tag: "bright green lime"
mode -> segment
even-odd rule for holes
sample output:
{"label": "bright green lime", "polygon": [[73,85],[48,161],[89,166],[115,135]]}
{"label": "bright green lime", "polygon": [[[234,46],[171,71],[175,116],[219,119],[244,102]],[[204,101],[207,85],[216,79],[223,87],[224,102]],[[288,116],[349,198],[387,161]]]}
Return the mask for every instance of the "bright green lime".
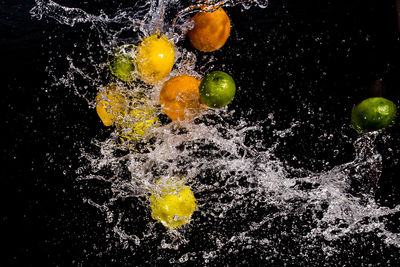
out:
{"label": "bright green lime", "polygon": [[199,88],[200,98],[202,103],[212,108],[219,108],[223,107],[227,105],[232,101],[234,97],[236,92],[236,88],[235,83],[232,77],[228,74],[224,72],[220,71],[215,71],[206,75],[202,80]]}
{"label": "bright green lime", "polygon": [[134,52],[135,46],[131,45],[122,45],[124,46],[117,47],[112,55],[109,55],[108,60],[109,66],[112,73],[118,78],[123,81],[127,82],[132,81],[134,77],[133,72],[135,69],[135,65]]}
{"label": "bright green lime", "polygon": [[384,98],[380,97],[372,97],[365,100],[353,107],[351,117],[351,123],[354,129],[355,129],[359,132],[367,132],[382,129],[390,125],[393,121],[396,116],[396,107],[393,102]]}

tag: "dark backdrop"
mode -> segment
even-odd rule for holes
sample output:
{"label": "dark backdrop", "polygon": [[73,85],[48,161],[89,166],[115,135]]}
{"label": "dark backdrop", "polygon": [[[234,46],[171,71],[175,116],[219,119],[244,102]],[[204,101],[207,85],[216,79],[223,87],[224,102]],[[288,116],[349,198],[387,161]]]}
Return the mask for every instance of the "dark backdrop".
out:
{"label": "dark backdrop", "polygon": [[[83,99],[63,90],[46,89],[50,83],[46,68],[50,59],[56,54],[65,56],[68,45],[84,34],[81,29],[60,25],[49,19],[38,21],[30,17],[29,11],[33,5],[32,1],[3,1],[0,6],[0,49],[2,53],[1,88],[2,131],[1,146],[1,218],[2,242],[7,247],[0,261],[7,264],[50,265],[68,266],[82,262],[90,265],[97,261],[100,265],[111,264],[113,257],[118,263],[118,252],[114,255],[96,254],[106,249],[104,216],[94,208],[82,202],[85,193],[75,181],[75,170],[82,164],[79,160],[80,147],[89,146],[91,140],[102,128],[95,113]],[[251,120],[259,120],[270,112],[276,113],[279,128],[287,127],[293,120],[304,120],[308,110],[300,103],[307,103],[313,107],[321,106],[326,114],[318,118],[308,118],[309,122],[321,126],[309,131],[341,131],[340,127],[348,121],[352,105],[366,97],[381,94],[399,104],[400,68],[400,47],[395,1],[366,0],[340,1],[296,0],[272,1],[267,9],[254,8],[242,12],[241,7],[227,8],[233,23],[232,35],[224,49],[215,53],[215,66],[226,64],[226,69],[238,78],[238,95],[231,107],[244,115],[249,108],[257,111],[249,114]],[[389,129],[392,138],[385,145],[395,149],[383,158],[391,159],[384,165],[381,188],[376,197],[384,205],[392,206],[399,204],[397,164],[393,163],[399,156],[399,126]],[[322,170],[352,158],[351,145],[347,154],[326,166],[317,159],[325,155],[323,149],[309,150],[306,154],[298,155],[300,165],[315,170]],[[305,131],[303,143],[294,140],[281,150],[281,159],[290,162],[292,155],[315,141],[312,132]],[[112,1],[88,4],[72,1],[68,5],[82,6],[87,10],[113,7]],[[66,71],[65,60],[61,58],[55,60],[59,66],[58,72]],[[339,141],[327,147],[350,145]],[[85,258],[87,254],[94,255],[95,261]],[[346,129],[348,135],[355,136],[351,129]],[[344,256],[344,263],[351,261]],[[379,260],[370,258],[367,262]]]}

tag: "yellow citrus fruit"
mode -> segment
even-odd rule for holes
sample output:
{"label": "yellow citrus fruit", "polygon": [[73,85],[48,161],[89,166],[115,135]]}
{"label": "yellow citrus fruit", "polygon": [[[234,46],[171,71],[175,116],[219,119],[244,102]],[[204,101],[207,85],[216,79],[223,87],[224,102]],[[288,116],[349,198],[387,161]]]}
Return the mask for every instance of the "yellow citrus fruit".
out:
{"label": "yellow citrus fruit", "polygon": [[193,46],[197,49],[204,52],[211,52],[220,49],[224,45],[228,38],[230,34],[231,26],[229,17],[223,9],[221,8],[211,13],[199,11],[193,18],[195,24],[194,28],[189,31],[188,34],[189,39]]}
{"label": "yellow citrus fruit", "polygon": [[105,126],[110,126],[114,123],[116,119],[124,109],[125,105],[125,100],[123,96],[116,91],[116,84],[111,84],[101,89],[97,95],[96,100],[96,110],[98,115],[102,121]]}
{"label": "yellow citrus fruit", "polygon": [[174,121],[177,120],[190,120],[194,118],[201,110],[203,106],[200,101],[199,90],[199,86],[201,81],[191,76],[185,75],[181,75],[172,78],[165,82],[160,93],[160,103],[163,107],[163,112],[168,115],[169,118]]}
{"label": "yellow citrus fruit", "polygon": [[120,119],[116,122],[117,129],[120,137],[123,142],[134,143],[145,141],[150,139],[149,131],[156,127],[158,124],[158,117],[155,109],[141,107],[137,108],[131,109],[123,114]]}
{"label": "yellow citrus fruit", "polygon": [[161,178],[156,184],[157,191],[152,193],[150,197],[151,214],[153,219],[158,221],[168,228],[178,228],[189,222],[190,222],[191,217],[197,206],[195,197],[190,188],[177,178]]}
{"label": "yellow citrus fruit", "polygon": [[150,84],[155,84],[160,81],[164,79],[168,76],[172,69],[174,63],[175,55],[175,51],[174,44],[168,40],[168,39],[165,35],[161,35],[155,34],[144,39],[139,45],[137,49],[136,64],[142,80]]}

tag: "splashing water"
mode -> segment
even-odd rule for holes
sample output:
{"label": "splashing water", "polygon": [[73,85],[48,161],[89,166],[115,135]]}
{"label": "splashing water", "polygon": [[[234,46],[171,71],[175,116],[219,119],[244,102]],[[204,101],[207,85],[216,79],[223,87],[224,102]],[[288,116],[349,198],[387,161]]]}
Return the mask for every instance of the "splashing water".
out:
{"label": "splashing water", "polygon": [[[106,140],[94,139],[93,144],[98,150],[82,148],[82,159],[87,163],[77,170],[78,179],[83,182],[92,180],[107,188],[97,196],[88,194],[85,202],[96,207],[104,214],[107,224],[124,249],[138,255],[156,250],[158,255],[149,256],[148,263],[167,262],[172,264],[199,261],[205,263],[217,262],[221,259],[238,258],[241,251],[256,250],[260,261],[273,262],[282,256],[282,251],[293,256],[292,263],[299,259],[310,263],[313,256],[318,255],[324,259],[334,259],[340,252],[335,242],[361,234],[370,234],[379,238],[388,246],[400,247],[400,234],[387,229],[384,218],[400,212],[400,205],[393,208],[382,207],[376,204],[373,195],[382,170],[382,158],[375,148],[374,136],[360,136],[354,142],[355,155],[351,161],[321,172],[291,167],[276,157],[277,151],[288,138],[297,136],[301,127],[307,127],[307,122],[296,122],[286,129],[274,129],[274,114],[269,114],[265,120],[253,122],[226,109],[208,111],[193,123],[178,127],[171,123],[152,130],[153,142],[142,154],[128,149],[118,142],[118,133],[114,132]],[[130,7],[118,9],[110,15],[100,11],[96,15],[79,8],[66,7],[53,1],[38,0],[30,13],[37,19],[50,18],[62,24],[74,27],[79,24],[88,24],[97,38],[86,41],[87,57],[82,58],[81,54],[71,54],[65,59],[69,66],[66,73],[54,78],[53,85],[72,89],[75,94],[87,100],[89,107],[94,108],[94,92],[90,93],[88,88],[97,88],[116,80],[109,72],[103,56],[97,55],[109,53],[115,46],[127,43],[136,43],[143,37],[162,31],[176,43],[184,38],[184,34],[192,24],[186,19],[187,15],[198,9],[212,10],[221,6],[233,6],[240,3],[246,10],[252,6],[265,7],[269,1],[196,1],[185,7],[178,1],[134,1]],[[183,175],[196,196],[199,206],[192,219],[191,223],[178,230],[168,230],[151,219],[147,197],[158,177]],[[196,66],[196,54],[177,46],[176,61],[171,77],[182,72],[201,78]],[[131,90],[143,92],[156,104],[160,89],[159,85],[149,90],[135,83],[129,83]],[[259,137],[265,130],[265,124],[273,129],[268,142]],[[49,75],[54,75],[49,67]]]}

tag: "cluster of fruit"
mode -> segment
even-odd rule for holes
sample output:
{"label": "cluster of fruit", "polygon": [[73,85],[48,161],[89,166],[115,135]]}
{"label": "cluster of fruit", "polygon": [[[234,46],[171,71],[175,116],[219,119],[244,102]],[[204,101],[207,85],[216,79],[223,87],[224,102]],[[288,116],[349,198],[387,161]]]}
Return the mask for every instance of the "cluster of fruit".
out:
{"label": "cluster of fruit", "polygon": [[[220,108],[229,104],[233,99],[236,92],[235,84],[231,76],[221,71],[214,71],[204,76],[202,80],[185,74],[173,77],[164,82],[169,75],[175,62],[175,46],[164,34],[159,33],[143,39],[137,47],[130,44],[121,46],[115,49],[115,53],[109,57],[110,70],[120,80],[128,83],[139,79],[151,87],[163,83],[158,100],[163,112],[173,121],[179,123],[183,121],[190,121],[207,108]],[[150,137],[149,132],[159,124],[156,108],[148,103],[146,96],[131,91],[114,83],[100,89],[96,99],[96,109],[99,116],[105,126],[116,125],[121,140],[133,143],[144,141]],[[190,188],[184,184],[182,179],[174,177],[160,178],[155,186],[159,189],[151,193],[150,202],[153,218],[168,228],[175,228],[180,227],[190,221],[192,214],[196,208],[196,200]],[[230,34],[230,20],[225,11],[221,7],[213,12],[199,12],[193,17],[194,27],[187,34],[190,41],[195,48],[204,52],[211,52],[219,49],[224,45]],[[377,130],[387,127],[392,123],[396,115],[396,108],[392,101],[380,97],[367,99],[354,107],[352,111],[351,121],[353,128],[360,132],[365,132]]]}
{"label": "cluster of fruit", "polygon": [[[134,90],[128,90],[129,83],[140,80],[147,89],[162,84],[162,88],[159,95],[159,102],[163,112],[173,121],[179,124],[184,121],[190,122],[199,114],[207,108],[221,108],[229,104],[234,98],[236,91],[235,83],[230,75],[222,71],[214,71],[205,75],[201,80],[186,74],[179,75],[164,81],[170,74],[175,62],[175,46],[164,34],[158,33],[143,39],[138,45],[128,44],[116,48],[108,59],[111,73],[126,84],[116,83],[101,87],[96,98],[96,111],[105,126],[116,126],[121,141],[133,145],[140,142],[146,142],[151,136],[150,132],[159,124],[157,109],[150,102],[146,95]],[[192,214],[196,208],[196,200],[190,188],[185,185],[182,178],[172,177],[165,177],[158,180],[154,187],[158,189],[153,191],[149,199],[152,212],[152,217],[168,228],[177,228],[189,222]],[[199,12],[193,17],[194,27],[188,32],[187,36],[194,47],[203,52],[210,52],[220,49],[226,42],[230,34],[230,20],[224,9],[220,8],[213,12]]]}
{"label": "cluster of fruit", "polygon": [[[185,74],[173,77],[164,82],[159,97],[163,112],[173,121],[189,121],[196,117],[200,112],[208,107],[213,108],[221,108],[229,104],[233,99],[236,92],[236,87],[234,81],[230,75],[221,71],[214,71],[204,76],[202,80]],[[112,55],[108,59],[111,72],[120,80],[127,83],[140,80],[151,86],[158,85],[168,77],[173,67],[175,60],[175,46],[162,32],[143,39],[137,46],[130,44],[117,47]],[[128,93],[133,99],[127,100],[126,93],[122,94],[118,91],[127,91],[115,84],[111,84],[100,89],[96,100],[98,114],[105,126],[117,125],[118,128],[133,128],[137,136],[130,136],[129,140],[134,142],[144,140],[146,130],[157,123],[155,110],[148,106],[138,105],[144,100],[136,95],[132,96],[133,92]],[[204,12],[198,12],[193,18],[195,25],[188,33],[189,40],[199,51],[210,52],[219,49],[224,45],[230,34],[230,22],[228,14],[221,8],[212,13]],[[136,125],[133,121],[147,122],[142,124]],[[131,117],[132,123],[127,122],[126,116]],[[130,112],[132,108],[140,111]],[[122,124],[129,127],[118,127]]]}

